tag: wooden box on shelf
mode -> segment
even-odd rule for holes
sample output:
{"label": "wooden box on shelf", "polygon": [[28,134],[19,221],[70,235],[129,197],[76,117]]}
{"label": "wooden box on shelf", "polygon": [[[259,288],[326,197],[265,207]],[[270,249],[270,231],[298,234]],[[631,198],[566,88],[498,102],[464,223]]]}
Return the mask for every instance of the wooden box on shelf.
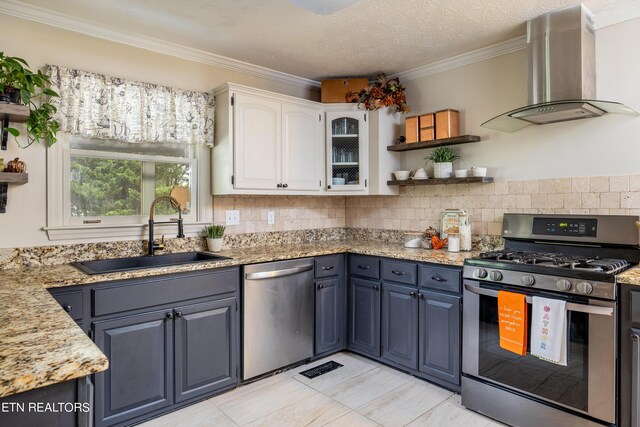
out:
{"label": "wooden box on shelf", "polygon": [[411,143],[415,143],[419,141],[419,120],[418,116],[413,116],[405,118],[405,136],[406,140],[405,143],[409,144]]}
{"label": "wooden box on shelf", "polygon": [[331,79],[322,81],[321,86],[321,103],[346,103],[346,94],[351,91],[357,93],[368,86],[369,82],[367,78],[352,78],[348,79]]}
{"label": "wooden box on shelf", "polygon": [[436,139],[450,138],[459,136],[459,114],[458,110],[449,109],[446,109],[435,112],[435,129]]}
{"label": "wooden box on shelf", "polygon": [[420,138],[419,140],[422,142],[426,141],[430,141],[435,139],[435,120],[434,113],[424,114],[419,116]]}

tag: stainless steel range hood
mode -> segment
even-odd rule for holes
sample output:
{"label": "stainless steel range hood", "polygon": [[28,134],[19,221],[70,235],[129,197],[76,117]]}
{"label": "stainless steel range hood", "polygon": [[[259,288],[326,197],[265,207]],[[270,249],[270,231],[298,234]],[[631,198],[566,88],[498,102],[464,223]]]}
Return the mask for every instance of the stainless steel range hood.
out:
{"label": "stainless steel range hood", "polygon": [[529,105],[505,113],[482,124],[483,127],[509,132],[513,132],[532,124],[546,124],[601,116],[607,113],[618,113],[638,116],[637,112],[620,103],[596,100],[595,34],[593,27],[593,16],[583,5],[579,4],[547,13],[527,22],[527,41],[529,76]]}

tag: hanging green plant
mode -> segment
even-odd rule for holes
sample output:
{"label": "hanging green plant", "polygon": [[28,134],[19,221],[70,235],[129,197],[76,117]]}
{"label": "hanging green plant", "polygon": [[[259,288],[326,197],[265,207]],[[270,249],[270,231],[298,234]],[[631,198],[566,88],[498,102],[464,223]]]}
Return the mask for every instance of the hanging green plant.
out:
{"label": "hanging green plant", "polygon": [[58,97],[57,93],[49,88],[50,84],[49,78],[40,71],[34,72],[30,70],[27,62],[23,58],[6,56],[4,52],[0,52],[0,103],[12,103],[24,105],[29,108],[29,117],[26,123],[27,131],[27,145],[21,145],[17,138],[20,136],[20,130],[10,127],[6,129],[15,138],[19,146],[25,148],[36,142],[44,141],[48,147],[52,145],[57,141],[56,135],[60,127],[59,122],[53,118],[57,110],[55,106],[50,103],[51,98]]}
{"label": "hanging green plant", "polygon": [[406,113],[410,111],[410,107],[406,103],[405,87],[400,84],[398,77],[388,79],[383,72],[377,75],[377,80],[366,87],[357,93],[351,91],[346,94],[346,102],[358,102],[359,106],[363,106],[366,110],[377,110],[383,107],[388,107],[395,106],[397,113]]}

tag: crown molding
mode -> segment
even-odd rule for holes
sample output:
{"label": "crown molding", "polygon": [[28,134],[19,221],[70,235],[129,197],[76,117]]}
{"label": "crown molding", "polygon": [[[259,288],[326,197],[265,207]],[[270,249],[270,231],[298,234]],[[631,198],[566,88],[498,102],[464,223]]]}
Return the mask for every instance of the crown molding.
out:
{"label": "crown molding", "polygon": [[36,6],[27,4],[14,0],[0,0],[0,13],[19,18],[99,38],[180,58],[194,61],[242,73],[293,86],[305,88],[320,88],[320,82],[219,55],[127,31],[113,29],[109,27]]}
{"label": "crown molding", "polygon": [[[190,60],[273,81],[307,89],[320,87],[320,82],[200,50],[127,31],[118,30],[40,7],[22,3],[16,0],[0,0],[0,13],[87,35],[184,59]],[[526,48],[526,36],[515,38],[395,74],[405,82],[517,51]],[[632,0],[602,11],[594,15],[594,26],[596,30],[640,17],[640,1]]]}
{"label": "crown molding", "polygon": [[630,20],[640,18],[640,1],[635,0],[631,3],[624,3],[602,11],[594,15],[594,27],[596,30]]}
{"label": "crown molding", "polygon": [[[409,81],[437,73],[449,70],[502,55],[514,52],[526,48],[526,36],[522,36],[512,39],[445,59],[399,73],[396,75],[404,81]],[[594,15],[594,27],[596,30],[640,17],[640,1],[635,0],[631,3],[624,3],[602,11]]]}
{"label": "crown molding", "polygon": [[435,62],[396,74],[403,81],[409,81],[449,70],[509,53],[524,49],[526,48],[526,36],[522,36],[485,47]]}

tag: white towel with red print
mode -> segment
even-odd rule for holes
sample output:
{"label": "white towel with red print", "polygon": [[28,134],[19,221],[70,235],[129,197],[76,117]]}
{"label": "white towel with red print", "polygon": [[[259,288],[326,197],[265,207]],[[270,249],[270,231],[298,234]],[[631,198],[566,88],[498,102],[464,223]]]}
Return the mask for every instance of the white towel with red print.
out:
{"label": "white towel with red print", "polygon": [[564,366],[567,366],[567,317],[566,302],[562,300],[539,297],[534,296],[532,304],[531,325],[530,354],[534,356],[546,361]]}

